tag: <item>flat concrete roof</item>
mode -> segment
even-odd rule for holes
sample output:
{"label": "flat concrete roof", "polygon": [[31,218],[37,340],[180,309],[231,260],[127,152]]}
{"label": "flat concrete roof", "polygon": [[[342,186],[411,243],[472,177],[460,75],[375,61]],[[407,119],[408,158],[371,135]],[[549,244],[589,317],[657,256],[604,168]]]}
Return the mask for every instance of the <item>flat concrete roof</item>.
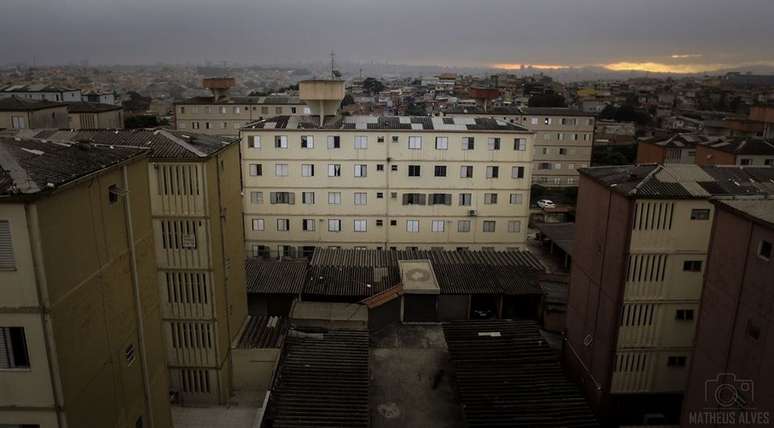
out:
{"label": "flat concrete roof", "polygon": [[403,286],[404,294],[440,294],[440,288],[430,260],[424,259],[422,260],[402,260],[398,261],[401,279]]}

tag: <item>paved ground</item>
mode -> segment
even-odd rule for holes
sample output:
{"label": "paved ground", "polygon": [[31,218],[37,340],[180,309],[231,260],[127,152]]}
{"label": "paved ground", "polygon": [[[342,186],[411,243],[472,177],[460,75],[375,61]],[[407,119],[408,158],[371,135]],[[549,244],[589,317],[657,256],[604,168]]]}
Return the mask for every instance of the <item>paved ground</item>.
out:
{"label": "paved ground", "polygon": [[568,273],[562,265],[564,259],[556,255],[549,254],[547,250],[543,248],[542,244],[538,241],[534,239],[535,234],[540,231],[536,229],[528,229],[528,238],[526,243],[529,250],[532,253],[547,267],[549,273],[558,273],[556,274]]}
{"label": "paved ground", "polygon": [[236,397],[232,398],[230,406],[223,406],[203,408],[172,406],[173,427],[178,428],[258,428],[254,423],[264,394],[245,392],[237,392]]}
{"label": "paved ground", "polygon": [[370,355],[371,385],[371,412],[373,428],[409,427],[460,428],[464,427],[461,409],[456,399],[453,387],[453,374],[443,333],[442,326],[414,326],[392,325],[380,332],[372,335]]}

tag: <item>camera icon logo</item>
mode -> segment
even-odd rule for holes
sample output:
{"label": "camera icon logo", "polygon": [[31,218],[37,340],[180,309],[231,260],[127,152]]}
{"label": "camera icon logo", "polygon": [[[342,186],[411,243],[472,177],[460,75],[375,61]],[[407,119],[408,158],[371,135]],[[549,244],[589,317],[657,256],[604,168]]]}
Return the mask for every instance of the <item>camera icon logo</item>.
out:
{"label": "camera icon logo", "polygon": [[720,373],[713,379],[709,379],[705,381],[705,402],[711,402],[715,403],[722,408],[727,408],[736,407],[741,408],[754,401],[754,382],[749,379],[738,379],[735,373]]}

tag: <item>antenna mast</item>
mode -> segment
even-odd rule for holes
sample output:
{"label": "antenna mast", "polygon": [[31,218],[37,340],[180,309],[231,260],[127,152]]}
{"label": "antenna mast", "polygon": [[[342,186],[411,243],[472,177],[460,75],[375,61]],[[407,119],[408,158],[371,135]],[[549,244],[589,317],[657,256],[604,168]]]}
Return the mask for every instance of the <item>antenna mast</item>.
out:
{"label": "antenna mast", "polygon": [[333,50],[330,52],[331,62],[331,80],[335,80],[335,72],[334,74],[335,66],[335,53]]}

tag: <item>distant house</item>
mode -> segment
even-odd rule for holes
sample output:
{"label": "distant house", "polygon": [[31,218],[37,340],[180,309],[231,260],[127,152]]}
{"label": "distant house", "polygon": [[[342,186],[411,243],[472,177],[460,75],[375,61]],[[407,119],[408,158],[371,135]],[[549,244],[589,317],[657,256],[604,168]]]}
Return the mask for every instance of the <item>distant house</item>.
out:
{"label": "distant house", "polygon": [[0,98],[0,128],[24,129],[29,128],[65,128],[68,124],[68,112],[66,104],[21,98],[16,96],[5,98]]}
{"label": "distant house", "polygon": [[759,138],[751,137],[742,137],[732,138],[728,137],[715,142],[697,146],[696,151],[696,163],[699,165],[736,165],[759,166],[763,165],[774,166],[774,143]]}
{"label": "distant house", "polygon": [[66,88],[43,84],[34,84],[32,85],[12,85],[0,88],[0,98],[16,97],[29,100],[35,100],[55,102],[77,102],[82,100],[81,89]]}
{"label": "distant house", "polygon": [[123,128],[123,110],[121,106],[106,104],[79,102],[68,104],[68,128],[75,129],[107,129]]}

